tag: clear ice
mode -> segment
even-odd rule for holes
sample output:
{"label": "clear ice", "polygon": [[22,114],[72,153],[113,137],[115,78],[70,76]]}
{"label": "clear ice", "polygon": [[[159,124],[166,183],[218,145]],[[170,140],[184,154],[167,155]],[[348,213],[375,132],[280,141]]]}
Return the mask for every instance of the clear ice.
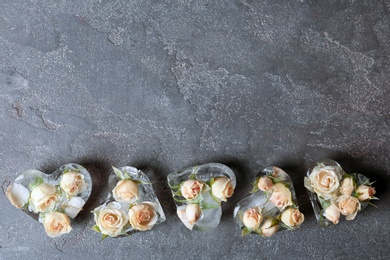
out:
{"label": "clear ice", "polygon": [[[177,194],[177,190],[179,190],[182,183],[192,178],[203,182],[207,184],[211,179],[219,177],[227,177],[231,182],[234,189],[236,185],[236,179],[233,171],[228,167],[222,164],[216,163],[210,163],[188,168],[178,172],[170,173],[167,178],[177,208],[182,208],[190,203],[183,197]],[[202,217],[193,225],[192,230],[201,231],[206,231],[214,228],[219,225],[222,214],[222,210],[220,205],[220,201],[216,200],[211,194],[211,188],[206,188],[202,194],[202,199],[199,204],[202,209]]]}

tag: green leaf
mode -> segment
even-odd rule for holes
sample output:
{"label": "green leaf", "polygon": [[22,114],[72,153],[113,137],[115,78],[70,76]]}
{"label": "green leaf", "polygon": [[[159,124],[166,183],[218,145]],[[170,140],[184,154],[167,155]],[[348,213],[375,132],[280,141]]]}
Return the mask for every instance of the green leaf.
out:
{"label": "green leaf", "polygon": [[124,180],[125,178],[124,174],[122,174],[124,173],[115,167],[113,165],[112,168],[114,171],[114,172],[119,180]]}
{"label": "green leaf", "polygon": [[93,230],[97,232],[101,233],[101,232],[100,228],[96,225],[92,227],[91,230]]}
{"label": "green leaf", "polygon": [[244,227],[242,230],[241,236],[243,237],[251,233],[252,231],[252,229],[247,227]]}
{"label": "green leaf", "polygon": [[102,241],[108,237],[108,235],[102,234],[101,241]]}
{"label": "green leaf", "polygon": [[127,169],[124,169],[123,174],[124,178],[127,179],[131,179],[132,181],[132,178],[128,173],[126,170]]}
{"label": "green leaf", "polygon": [[182,196],[182,193],[180,189],[175,192],[173,190],[173,194],[178,196]]}
{"label": "green leaf", "polygon": [[36,177],[34,181],[30,182],[29,187],[30,190],[34,189],[34,188],[43,183],[44,183],[44,181],[42,177]]}
{"label": "green leaf", "polygon": [[323,197],[319,196],[319,201],[323,209],[325,209],[331,205],[331,202],[329,200],[325,200]]}
{"label": "green leaf", "polygon": [[216,205],[210,204],[203,202],[199,203],[201,204],[201,208],[204,209],[210,209],[219,208],[220,206],[221,205]]}
{"label": "green leaf", "polygon": [[254,230],[254,232],[261,236],[263,236],[261,229],[262,228],[257,228],[259,229]]}
{"label": "green leaf", "polygon": [[[150,185],[153,183],[148,182],[144,182],[140,180],[133,180],[135,183],[143,185]],[[129,178],[126,179],[131,179],[130,175]]]}
{"label": "green leaf", "polygon": [[177,202],[182,203],[188,202],[188,200],[184,199],[179,199],[175,197],[174,196],[174,200]]}
{"label": "green leaf", "polygon": [[257,178],[256,177],[254,184],[253,182],[253,187],[251,191],[250,192],[250,193],[254,193],[259,190],[258,185],[260,178],[261,177]]}
{"label": "green leaf", "polygon": [[215,182],[215,178],[211,178],[209,182],[209,186],[211,187],[214,183]]}

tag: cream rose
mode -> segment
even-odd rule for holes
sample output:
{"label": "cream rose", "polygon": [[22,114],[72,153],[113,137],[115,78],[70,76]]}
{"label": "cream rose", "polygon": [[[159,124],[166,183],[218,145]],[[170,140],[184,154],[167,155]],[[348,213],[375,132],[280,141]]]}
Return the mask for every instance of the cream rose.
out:
{"label": "cream rose", "polygon": [[314,168],[311,173],[308,179],[311,187],[317,194],[325,199],[329,199],[337,196],[337,192],[340,185],[340,181],[341,177],[340,173],[330,166],[325,166],[319,165]]}
{"label": "cream rose", "polygon": [[134,203],[138,197],[138,186],[136,182],[132,180],[128,179],[126,179],[118,182],[112,192],[113,196],[116,201],[121,202]]}
{"label": "cream rose", "polygon": [[6,196],[14,207],[15,206],[17,208],[21,208],[27,203],[30,196],[30,191],[24,186],[20,184],[16,183],[12,183],[7,187],[6,192]]}
{"label": "cream rose", "polygon": [[189,224],[194,225],[200,218],[202,214],[202,210],[198,204],[188,204],[186,208],[186,214]]}
{"label": "cream rose", "polygon": [[158,216],[152,203],[144,202],[145,203],[135,205],[130,208],[129,211],[129,221],[132,227],[135,229],[142,231],[150,230],[156,223],[158,219]]}
{"label": "cream rose", "polygon": [[336,205],[340,211],[341,214],[345,216],[347,220],[353,220],[355,217],[357,213],[361,208],[361,205],[358,199],[354,197],[346,195],[342,195],[336,199]]}
{"label": "cream rose", "polygon": [[296,208],[292,208],[290,207],[283,212],[281,216],[281,220],[286,226],[291,227],[297,226],[303,223],[304,219],[304,215]]}
{"label": "cream rose", "polygon": [[334,205],[332,204],[325,209],[324,214],[324,215],[328,220],[333,222],[333,224],[338,224],[340,216],[340,212],[338,208]]}
{"label": "cream rose", "polygon": [[181,190],[182,196],[188,200],[191,200],[195,198],[201,193],[203,188],[205,184],[201,181],[190,179],[182,183]]}
{"label": "cream rose", "polygon": [[36,213],[43,212],[47,212],[53,210],[58,202],[59,202],[60,197],[55,186],[52,185],[47,183],[43,183],[33,188],[33,189],[31,193],[30,200],[30,205],[34,212]]}
{"label": "cream rose", "polygon": [[74,196],[82,192],[87,185],[85,181],[84,180],[84,175],[77,172],[71,171],[70,171],[63,174],[61,179],[60,184],[61,189],[65,191],[68,195],[73,196]]}
{"label": "cream rose", "polygon": [[281,210],[282,210],[287,207],[292,205],[292,194],[290,190],[284,185],[281,183],[276,183],[270,190],[270,196],[269,200],[277,207]]}
{"label": "cream rose", "polygon": [[53,238],[61,236],[61,235],[69,233],[72,229],[69,218],[66,214],[58,212],[51,212],[46,214],[45,214],[42,222],[46,232],[49,237]]}
{"label": "cream rose", "polygon": [[374,188],[366,185],[362,185],[357,188],[356,192],[358,195],[358,200],[360,201],[364,201],[369,200],[374,196],[376,192]]}
{"label": "cream rose", "polygon": [[278,221],[274,219],[270,218],[269,218],[264,221],[264,222],[261,226],[261,234],[266,237],[270,237],[271,236],[278,231],[279,228]]}
{"label": "cream rose", "polygon": [[115,237],[120,235],[124,233],[123,229],[128,223],[128,215],[124,211],[120,209],[120,204],[112,202],[104,206],[99,207],[94,211],[95,215],[95,220],[96,224],[99,228],[102,234],[107,235],[111,237]]}
{"label": "cream rose", "polygon": [[259,228],[261,221],[262,223],[263,216],[259,207],[253,207],[255,208],[250,208],[245,211],[243,217],[242,221],[245,227],[255,230]]}
{"label": "cream rose", "polygon": [[342,195],[351,195],[354,190],[355,187],[354,186],[353,178],[351,177],[347,177],[343,179],[340,186],[339,191]]}
{"label": "cream rose", "polygon": [[229,198],[233,195],[234,191],[234,189],[230,179],[225,177],[217,177],[211,187],[212,191],[212,193],[214,196],[222,201],[227,201],[227,198]]}
{"label": "cream rose", "polygon": [[259,179],[258,184],[258,188],[263,191],[267,191],[268,190],[273,186],[273,182],[272,179],[267,176],[263,176]]}
{"label": "cream rose", "polygon": [[177,214],[182,222],[188,229],[192,230],[194,226],[198,221],[202,219],[203,214],[202,210],[199,205],[195,204],[190,204],[186,205],[183,205],[177,208]]}

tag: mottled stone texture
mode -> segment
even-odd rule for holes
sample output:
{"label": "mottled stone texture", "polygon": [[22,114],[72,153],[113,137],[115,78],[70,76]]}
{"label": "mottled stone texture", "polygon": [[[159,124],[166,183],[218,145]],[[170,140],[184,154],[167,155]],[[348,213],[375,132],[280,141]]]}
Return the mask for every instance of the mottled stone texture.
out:
{"label": "mottled stone texture", "polygon": [[[93,258],[124,259],[384,259],[390,256],[390,198],[389,193],[390,173],[390,5],[388,1],[317,1],[189,0],[169,1],[99,0],[69,1],[35,0],[1,0],[0,5],[0,139],[1,143],[0,194],[0,259],[89,259]],[[83,164],[91,173],[95,183],[91,198],[76,221],[73,232],[58,239],[47,238],[41,225],[11,206],[4,194],[5,188],[18,174],[27,169],[36,169],[49,172],[68,162]],[[143,170],[151,179],[169,220],[150,232],[138,233],[128,238],[100,240],[100,235],[90,230],[94,220],[90,211],[104,201],[111,166],[132,165]],[[268,240],[252,235],[242,239],[232,217],[235,203],[247,195],[251,187],[250,183],[258,171],[268,165],[278,165],[287,171],[295,184],[299,202],[307,220],[297,232],[281,232]],[[191,232],[180,223],[166,181],[167,173],[205,162],[223,162],[235,171],[238,181],[236,192],[227,205],[223,206],[222,222],[216,230],[207,233]],[[303,178],[309,163],[324,157],[336,159],[346,171],[363,173],[377,182],[378,208],[367,207],[355,220],[327,228],[318,227],[303,184]]]}

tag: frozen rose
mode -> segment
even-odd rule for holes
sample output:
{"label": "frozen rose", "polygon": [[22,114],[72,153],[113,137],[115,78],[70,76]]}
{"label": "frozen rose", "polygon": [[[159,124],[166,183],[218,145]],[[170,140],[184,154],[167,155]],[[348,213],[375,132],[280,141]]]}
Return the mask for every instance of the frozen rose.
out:
{"label": "frozen rose", "polygon": [[292,206],[292,194],[290,190],[284,185],[281,183],[276,183],[270,190],[271,194],[269,200],[277,207],[281,210],[282,210],[288,206]]}
{"label": "frozen rose", "polygon": [[324,215],[328,220],[333,222],[333,224],[338,224],[340,216],[340,212],[338,208],[334,205],[332,204],[325,209],[324,214]]}
{"label": "frozen rose", "polygon": [[112,192],[113,194],[114,199],[119,202],[134,203],[136,200],[138,196],[138,187],[137,183],[132,180],[128,179],[126,179],[118,182]]}
{"label": "frozen rose", "polygon": [[362,185],[357,188],[356,192],[358,195],[358,200],[360,201],[364,201],[369,200],[374,196],[376,192],[374,188],[366,185]]}
{"label": "frozen rose", "polygon": [[281,220],[286,226],[291,227],[297,226],[303,223],[304,219],[304,215],[296,208],[288,208],[283,212],[281,216]]}
{"label": "frozen rose", "polygon": [[51,212],[46,214],[45,214],[42,222],[46,232],[49,237],[53,238],[61,236],[61,235],[69,233],[72,229],[69,218],[66,214],[58,212]]}
{"label": "frozen rose", "polygon": [[336,205],[340,211],[341,214],[345,216],[347,220],[353,220],[355,217],[357,213],[361,208],[361,205],[358,199],[354,197],[346,195],[342,195],[336,199]]}
{"label": "frozen rose", "polygon": [[258,188],[263,191],[267,191],[268,190],[273,186],[273,182],[272,179],[267,176],[262,176],[259,180],[258,184]]}
{"label": "frozen rose", "polygon": [[73,196],[78,194],[83,191],[83,190],[87,185],[85,181],[84,180],[84,175],[77,172],[70,171],[63,174],[61,179],[60,184],[61,189],[65,191],[68,195]]}
{"label": "frozen rose", "polygon": [[337,192],[340,185],[341,176],[333,167],[329,166],[316,166],[313,170],[308,178],[310,185],[317,194],[325,199],[329,199],[337,196]]}
{"label": "frozen rose", "polygon": [[28,189],[22,185],[17,183],[12,183],[7,187],[6,192],[6,196],[14,207],[15,206],[17,208],[21,208],[27,203],[30,196],[30,193]]}
{"label": "frozen rose", "polygon": [[270,218],[269,218],[265,220],[260,229],[261,229],[261,234],[266,237],[270,237],[271,236],[278,231],[279,228],[278,221],[274,219]]}
{"label": "frozen rose", "polygon": [[47,183],[43,183],[33,188],[33,189],[31,193],[30,200],[30,205],[34,212],[36,213],[43,212],[47,212],[53,210],[55,207],[60,198],[60,197],[55,186],[52,185]]}
{"label": "frozen rose", "polygon": [[354,190],[354,183],[352,177],[347,177],[343,179],[340,186],[339,191],[342,195],[351,195]]}
{"label": "frozen rose", "polygon": [[232,195],[234,191],[234,189],[230,179],[225,177],[217,177],[211,187],[212,191],[212,194],[217,198],[221,200],[226,202],[227,200],[228,197],[229,199]]}
{"label": "frozen rose", "polygon": [[123,230],[126,225],[127,225],[128,221],[128,215],[124,211],[120,209],[120,204],[113,202],[115,203],[110,203],[105,206],[101,206],[94,210],[95,220],[96,224],[99,228],[102,234],[107,235],[111,237],[115,237],[124,233]]}
{"label": "frozen rose", "polygon": [[195,198],[201,193],[203,188],[205,184],[202,182],[197,180],[189,179],[182,184],[181,188],[181,192],[183,197],[189,200],[191,200]]}
{"label": "frozen rose", "polygon": [[243,223],[246,227],[251,229],[254,230],[258,229],[263,218],[259,207],[255,207],[253,208],[247,209],[244,213],[242,221],[243,221]]}
{"label": "frozen rose", "polygon": [[158,219],[158,216],[154,208],[152,203],[143,202],[145,203],[135,205],[130,208],[129,211],[129,221],[132,227],[135,229],[142,231],[150,230],[156,223]]}
{"label": "frozen rose", "polygon": [[186,214],[189,224],[194,225],[200,218],[202,214],[202,210],[198,204],[188,204],[186,208]]}

